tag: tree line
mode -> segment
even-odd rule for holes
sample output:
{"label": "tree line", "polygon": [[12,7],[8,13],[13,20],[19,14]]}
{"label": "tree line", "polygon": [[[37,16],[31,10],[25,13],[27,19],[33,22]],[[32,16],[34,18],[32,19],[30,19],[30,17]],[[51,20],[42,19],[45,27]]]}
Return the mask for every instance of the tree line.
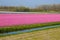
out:
{"label": "tree line", "polygon": [[0,11],[7,11],[20,12],[60,12],[60,4],[54,4],[52,5],[41,5],[34,8],[31,8],[23,6],[16,7],[14,6],[0,6]]}

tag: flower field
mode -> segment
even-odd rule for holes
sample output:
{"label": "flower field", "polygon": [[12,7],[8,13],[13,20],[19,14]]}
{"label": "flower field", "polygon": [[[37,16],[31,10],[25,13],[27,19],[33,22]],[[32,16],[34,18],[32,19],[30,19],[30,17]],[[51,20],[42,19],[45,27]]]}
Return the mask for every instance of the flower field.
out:
{"label": "flower field", "polygon": [[[19,31],[27,29],[37,28],[40,27],[38,28],[42,27],[40,28],[44,27],[48,27],[56,25],[60,25],[60,14],[26,14],[20,13],[22,14],[0,14],[0,34],[5,33],[17,31],[21,30]],[[56,40],[54,39],[59,40],[60,39],[59,36],[60,34],[60,30],[59,32],[60,28],[58,27],[54,27],[56,28],[52,28],[44,30],[40,30],[27,33],[18,34],[4,37],[0,37],[0,40],[8,40],[6,39],[13,40]],[[39,36],[38,37],[38,35],[39,35]]]}
{"label": "flower field", "polygon": [[49,13],[45,14],[36,14],[38,13],[34,14],[25,14],[21,13],[23,14],[0,14],[0,27],[8,26],[17,25],[29,24],[42,23],[49,22],[53,22],[60,21],[60,14],[47,14]]}

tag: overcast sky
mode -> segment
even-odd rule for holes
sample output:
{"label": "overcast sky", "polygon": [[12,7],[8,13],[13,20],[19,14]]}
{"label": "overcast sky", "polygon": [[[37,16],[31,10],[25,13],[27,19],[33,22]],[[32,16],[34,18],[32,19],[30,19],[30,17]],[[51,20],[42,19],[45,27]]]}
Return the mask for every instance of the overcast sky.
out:
{"label": "overcast sky", "polygon": [[39,5],[48,4],[60,4],[60,0],[0,0],[0,5],[3,6],[21,6],[34,7]]}

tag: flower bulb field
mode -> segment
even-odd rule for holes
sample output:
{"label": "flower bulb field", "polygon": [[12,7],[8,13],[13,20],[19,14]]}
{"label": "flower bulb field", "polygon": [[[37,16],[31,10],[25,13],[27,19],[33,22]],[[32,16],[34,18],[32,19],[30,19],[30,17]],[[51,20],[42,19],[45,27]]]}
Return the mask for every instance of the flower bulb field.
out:
{"label": "flower bulb field", "polygon": [[[42,13],[38,14],[38,13],[32,13],[30,14],[30,13],[16,13],[14,14],[14,13],[9,13],[9,14],[7,13],[7,14],[2,13],[0,14],[0,37],[1,39],[0,40],[6,40],[6,38],[9,39],[9,37],[11,38],[11,40],[19,40],[21,36],[22,39],[21,40],[23,40],[26,39],[29,40],[29,39],[27,39],[27,38],[31,38],[31,36],[30,35],[34,35],[32,36],[33,39],[30,40],[35,40],[35,37],[34,36],[36,36],[37,39],[36,40],[40,40],[39,38],[42,38],[41,40],[45,40],[45,38],[44,37],[46,37],[46,40],[49,40],[51,36],[52,37],[51,39],[54,40],[52,39],[54,35],[58,35],[59,38],[59,35],[58,35],[60,32],[59,32],[59,29],[60,29],[60,14],[54,14],[53,12],[52,14],[46,13],[46,14],[41,14]],[[25,30],[27,30],[28,31],[29,29],[32,29],[30,32],[27,32],[25,33]],[[5,37],[5,33],[11,33],[11,35],[9,34],[8,35],[6,34],[6,37]],[[36,30],[36,28],[40,28],[40,30]],[[15,34],[15,32],[18,32],[18,34],[14,35]],[[55,32],[54,30],[56,30],[56,32],[58,33],[54,34]],[[26,38],[23,36],[26,35]],[[51,32],[51,35],[50,35],[50,32]],[[47,39],[47,37],[48,37],[49,39]],[[44,30],[45,28],[46,30]],[[51,29],[51,31],[49,31]],[[34,32],[33,30],[35,30]],[[23,33],[21,31],[23,31]],[[19,32],[21,32],[21,34]],[[12,33],[14,33],[13,35]],[[39,37],[37,37],[39,35]],[[16,39],[14,39],[15,37]],[[49,34],[46,34],[49,33]],[[45,35],[45,36],[42,36]],[[55,27],[53,28],[53,27]],[[44,31],[42,32],[42,31]],[[40,34],[40,33],[42,33]],[[1,35],[1,34],[3,34]],[[47,35],[49,35],[47,36]],[[57,39],[57,37],[56,38]],[[33,29],[34,28],[34,29]],[[32,34],[33,33],[33,34]],[[4,34],[4,35],[3,35]],[[41,35],[42,34],[42,35]],[[10,35],[10,36],[9,36]],[[17,37],[18,36],[18,37]],[[48,36],[49,36],[49,37]],[[7,38],[8,37],[8,38]],[[24,38],[23,37],[24,37]],[[33,38],[34,37],[34,38]],[[54,39],[55,39],[55,38]]]}
{"label": "flower bulb field", "polygon": [[9,13],[5,14],[3,13],[1,14],[0,15],[0,29],[1,33],[8,32],[10,32],[15,31],[28,29],[40,27],[51,26],[56,25],[60,25],[60,14],[47,14],[49,13],[45,14],[43,14],[39,13],[41,14],[35,13],[36,14],[30,13],[32,14],[28,13],[23,14],[25,13],[19,13],[13,14],[15,13],[11,13],[7,14]]}
{"label": "flower bulb field", "polygon": [[17,25],[28,24],[43,23],[52,22],[60,21],[60,14],[0,14],[0,27],[7,26]]}

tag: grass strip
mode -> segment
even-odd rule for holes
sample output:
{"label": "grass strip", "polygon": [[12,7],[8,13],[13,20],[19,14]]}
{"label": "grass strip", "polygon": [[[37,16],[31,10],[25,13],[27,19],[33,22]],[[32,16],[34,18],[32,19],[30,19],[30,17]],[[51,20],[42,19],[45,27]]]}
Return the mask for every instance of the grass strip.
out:
{"label": "grass strip", "polygon": [[28,29],[41,27],[51,26],[56,25],[60,25],[60,22],[48,22],[50,23],[45,23],[35,24],[25,25],[21,25],[9,26],[4,27],[0,28],[0,33],[6,33],[15,31]]}
{"label": "grass strip", "polygon": [[15,35],[27,33],[38,31],[47,30],[56,28],[60,28],[60,26],[55,26],[57,27],[47,28],[39,30],[32,31],[26,32],[22,33],[24,32],[16,34],[12,34],[0,35],[0,37],[3,37]]}

